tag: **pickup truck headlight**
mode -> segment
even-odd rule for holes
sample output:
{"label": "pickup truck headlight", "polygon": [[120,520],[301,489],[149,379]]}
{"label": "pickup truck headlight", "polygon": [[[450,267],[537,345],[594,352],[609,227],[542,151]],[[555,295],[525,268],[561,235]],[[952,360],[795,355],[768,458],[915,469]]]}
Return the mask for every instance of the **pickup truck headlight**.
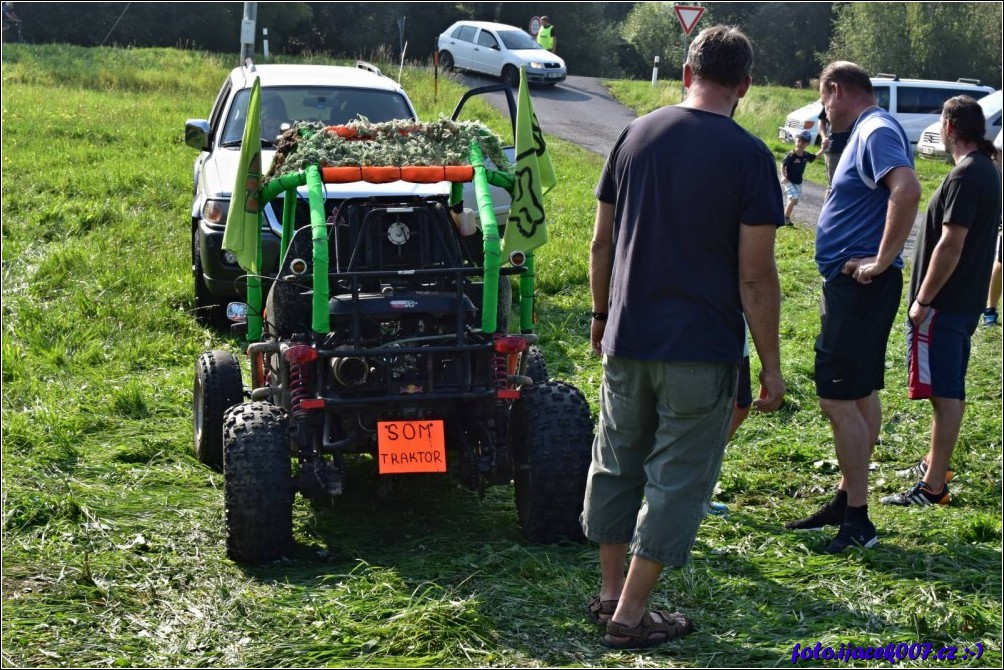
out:
{"label": "pickup truck headlight", "polygon": [[221,226],[226,224],[230,201],[225,199],[209,199],[204,204],[202,210],[202,219],[207,223]]}

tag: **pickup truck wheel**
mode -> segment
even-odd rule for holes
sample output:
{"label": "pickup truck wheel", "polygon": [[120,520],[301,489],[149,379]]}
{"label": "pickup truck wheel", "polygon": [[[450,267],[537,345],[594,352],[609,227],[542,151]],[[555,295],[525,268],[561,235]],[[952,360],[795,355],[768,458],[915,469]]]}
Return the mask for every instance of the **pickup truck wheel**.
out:
{"label": "pickup truck wheel", "polygon": [[195,313],[196,321],[206,327],[225,329],[230,325],[226,317],[226,306],[211,294],[205,284],[204,277],[204,270],[201,258],[201,253],[197,236],[193,235],[192,244],[192,269],[195,301],[196,305]]}
{"label": "pickup truck wheel", "polygon": [[282,410],[271,403],[254,402],[235,406],[228,411],[224,420],[224,491],[228,557],[241,564],[261,564],[280,558],[292,542],[292,505],[294,494],[291,476],[291,456],[288,423]]}
{"label": "pickup truck wheel", "polygon": [[562,541],[581,542],[584,538],[579,522],[591,454],[593,435],[593,424],[586,399],[576,388],[561,382],[547,382],[522,389],[522,397],[513,404],[510,417],[510,442],[513,460],[516,505],[520,524],[527,539],[536,543],[552,543]]}
{"label": "pickup truck wheel", "polygon": [[193,399],[194,448],[198,461],[220,473],[223,469],[223,421],[226,410],[243,401],[243,387],[240,367],[237,360],[227,351],[215,350],[200,355],[196,363]]}

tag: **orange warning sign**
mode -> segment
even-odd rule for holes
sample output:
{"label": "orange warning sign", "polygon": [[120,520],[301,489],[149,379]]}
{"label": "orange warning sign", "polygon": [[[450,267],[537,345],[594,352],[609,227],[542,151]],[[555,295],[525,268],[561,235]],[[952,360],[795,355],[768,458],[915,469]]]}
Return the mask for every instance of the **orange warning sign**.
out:
{"label": "orange warning sign", "polygon": [[446,472],[446,463],[444,425],[443,420],[413,420],[403,421],[377,422],[379,474]]}

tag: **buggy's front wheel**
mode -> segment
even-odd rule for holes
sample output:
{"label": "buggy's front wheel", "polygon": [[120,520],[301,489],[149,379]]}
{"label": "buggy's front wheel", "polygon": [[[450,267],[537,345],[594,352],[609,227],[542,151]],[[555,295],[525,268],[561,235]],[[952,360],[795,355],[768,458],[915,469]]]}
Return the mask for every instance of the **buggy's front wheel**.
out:
{"label": "buggy's front wheel", "polygon": [[234,406],[228,411],[224,423],[224,459],[225,507],[228,556],[237,563],[260,564],[280,558],[292,542],[292,506],[294,491],[291,476],[291,457],[289,427],[283,411],[277,406],[263,401]]}
{"label": "buggy's front wheel", "polygon": [[510,419],[510,439],[513,461],[516,505],[520,524],[525,535],[531,542],[551,543],[563,540],[580,541],[584,539],[579,521],[582,508],[588,471],[591,460],[593,424],[585,398],[578,389],[562,382],[551,381],[523,388],[520,399],[513,404]]}

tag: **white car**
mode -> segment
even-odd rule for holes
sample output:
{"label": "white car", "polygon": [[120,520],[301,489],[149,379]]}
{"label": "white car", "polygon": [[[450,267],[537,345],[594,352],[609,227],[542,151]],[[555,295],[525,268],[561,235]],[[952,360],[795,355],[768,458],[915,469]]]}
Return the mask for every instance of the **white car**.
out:
{"label": "white car", "polygon": [[[1002,127],[1002,107],[1004,107],[1004,92],[999,90],[977,100],[984,113],[986,123],[985,130],[985,138],[991,141],[1000,134]],[[923,132],[917,146],[917,155],[923,158],[940,159],[948,159],[949,157],[941,138],[940,119],[927,127]]]}
{"label": "white car", "polygon": [[519,28],[504,24],[475,21],[457,21],[438,37],[439,63],[444,70],[457,69],[483,73],[500,78],[515,89],[519,83],[519,68],[525,65],[528,83],[551,85],[564,81],[567,75],[566,64],[561,58],[540,46],[530,34]]}
{"label": "white car", "polygon": [[[977,99],[993,92],[992,87],[981,85],[975,80],[961,79],[955,82],[911,79],[900,79],[897,75],[881,74],[870,79],[878,105],[893,115],[902,126],[912,144],[918,143],[925,128],[939,119],[942,106],[945,101],[957,95],[969,95]],[[784,126],[778,128],[778,137],[781,141],[794,142],[794,137],[804,130],[809,130],[811,137],[810,145],[817,142],[819,128],[818,117],[823,105],[817,101],[802,107],[788,115]]]}
{"label": "white car", "polygon": [[[213,326],[229,326],[224,310],[229,301],[242,299],[246,288],[245,275],[232,252],[223,250],[222,241],[239,159],[251,88],[256,77],[261,81],[261,117],[262,175],[267,173],[275,154],[277,136],[297,121],[314,121],[337,126],[364,116],[373,123],[418,118],[414,108],[402,87],[368,63],[360,62],[355,66],[247,64],[232,70],[224,81],[207,119],[188,119],[185,129],[185,143],[199,151],[193,165],[193,196],[191,208],[192,269],[197,319]],[[399,181],[386,184],[357,183],[324,185],[329,212],[345,199],[383,195],[431,197],[449,192],[450,183],[418,184]],[[263,209],[262,252],[262,273],[268,275],[276,273],[282,230],[282,197]],[[509,193],[493,186],[492,193],[497,219],[505,220],[510,202]],[[306,201],[306,187],[299,188],[298,216],[309,217]],[[465,184],[464,201],[477,212],[472,184]],[[514,150],[506,148],[510,160],[514,159]]]}

